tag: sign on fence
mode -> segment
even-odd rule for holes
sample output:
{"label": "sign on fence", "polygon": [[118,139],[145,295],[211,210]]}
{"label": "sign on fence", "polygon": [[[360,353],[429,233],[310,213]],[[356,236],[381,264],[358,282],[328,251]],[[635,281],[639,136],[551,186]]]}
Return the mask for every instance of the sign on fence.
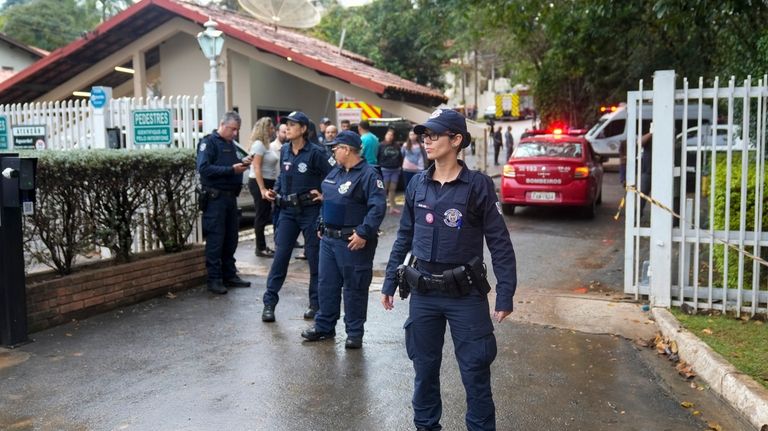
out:
{"label": "sign on fence", "polygon": [[25,125],[23,126],[12,126],[13,145],[14,149],[31,149],[44,150],[46,147],[46,125]]}
{"label": "sign on fence", "polygon": [[171,145],[173,139],[172,130],[172,113],[170,109],[152,109],[148,110],[136,110],[132,111],[134,140],[135,145]]}
{"label": "sign on fence", "polygon": [[6,115],[0,115],[0,150],[8,150],[8,120]]}

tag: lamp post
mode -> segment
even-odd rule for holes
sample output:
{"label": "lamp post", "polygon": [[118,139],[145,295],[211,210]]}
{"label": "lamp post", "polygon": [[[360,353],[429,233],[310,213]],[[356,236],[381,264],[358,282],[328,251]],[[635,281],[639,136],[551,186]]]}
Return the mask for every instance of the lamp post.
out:
{"label": "lamp post", "polygon": [[218,63],[218,59],[222,51],[224,40],[223,32],[216,29],[217,23],[210,18],[204,25],[206,29],[197,35],[197,39],[202,52],[209,61],[210,73],[209,80],[204,83],[203,129],[206,134],[218,127],[218,122],[224,112],[224,83],[218,80],[217,71]]}

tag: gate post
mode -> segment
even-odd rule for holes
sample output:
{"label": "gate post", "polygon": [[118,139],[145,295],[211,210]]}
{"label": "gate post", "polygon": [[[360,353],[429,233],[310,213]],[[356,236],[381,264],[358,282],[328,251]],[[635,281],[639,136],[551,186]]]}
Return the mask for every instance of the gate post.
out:
{"label": "gate post", "polygon": [[[674,140],[675,70],[655,71],[653,88],[652,143],[651,196],[669,209],[673,207]],[[656,205],[651,205],[650,284],[650,301],[653,306],[670,307],[671,301],[672,227],[672,214]]]}
{"label": "gate post", "polygon": [[110,106],[112,98],[112,87],[107,87],[96,86],[91,89],[90,105],[92,110],[92,132],[94,141],[92,148],[101,149],[109,148],[107,133],[107,129],[111,127],[110,114]]}

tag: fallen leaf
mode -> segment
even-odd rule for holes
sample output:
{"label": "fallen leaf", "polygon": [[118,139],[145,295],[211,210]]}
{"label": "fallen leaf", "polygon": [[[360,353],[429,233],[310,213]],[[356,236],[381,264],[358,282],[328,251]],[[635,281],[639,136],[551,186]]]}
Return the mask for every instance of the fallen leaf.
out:
{"label": "fallen leaf", "polygon": [[678,347],[676,341],[671,341],[670,344],[670,349],[672,352],[673,353],[678,353]]}
{"label": "fallen leaf", "polygon": [[178,296],[171,292],[168,292],[165,296],[166,298],[170,299],[174,299]]}
{"label": "fallen leaf", "polygon": [[684,401],[680,403],[681,406],[685,408],[690,408],[694,406],[694,403],[688,401]]}
{"label": "fallen leaf", "polygon": [[723,430],[722,426],[717,423],[709,421],[708,420],[707,424],[710,430],[717,431],[721,431]]}
{"label": "fallen leaf", "polygon": [[697,410],[696,410],[692,412],[692,415],[697,416],[701,414],[701,412]]}
{"label": "fallen leaf", "polygon": [[706,328],[701,331],[701,332],[708,335],[712,335],[713,333],[712,329]]}

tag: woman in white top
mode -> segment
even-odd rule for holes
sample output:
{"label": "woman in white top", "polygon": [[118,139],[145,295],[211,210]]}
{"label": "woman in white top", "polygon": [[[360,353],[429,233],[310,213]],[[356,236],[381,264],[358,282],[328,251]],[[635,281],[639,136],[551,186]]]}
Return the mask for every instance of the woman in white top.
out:
{"label": "woman in white top", "polygon": [[256,214],[254,220],[254,225],[256,240],[256,255],[262,257],[274,257],[274,251],[266,246],[265,227],[272,223],[272,203],[265,198],[266,191],[272,189],[279,172],[279,158],[280,144],[272,139],[275,135],[275,129],[273,121],[268,117],[262,117],[254,125],[250,136],[251,144],[250,153],[253,157],[249,174],[249,188],[254,200]]}

